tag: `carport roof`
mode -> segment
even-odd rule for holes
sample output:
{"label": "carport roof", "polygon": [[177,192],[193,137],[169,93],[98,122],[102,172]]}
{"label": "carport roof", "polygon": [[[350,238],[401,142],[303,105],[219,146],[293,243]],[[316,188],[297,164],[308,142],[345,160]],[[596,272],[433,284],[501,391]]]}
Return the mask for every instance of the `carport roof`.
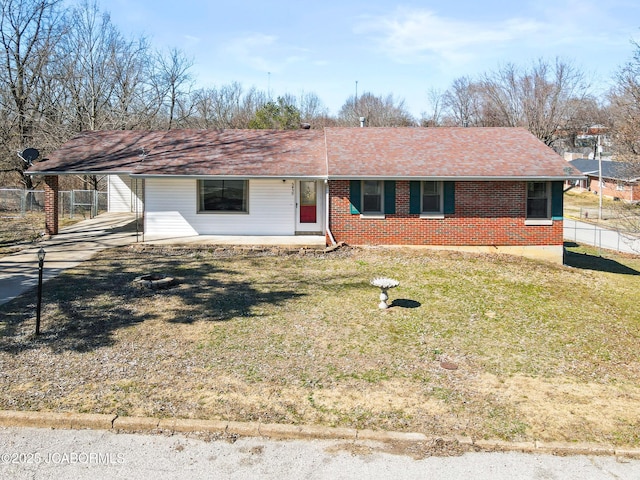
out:
{"label": "carport roof", "polygon": [[68,141],[43,161],[33,165],[28,172],[34,174],[64,174],[68,173],[97,174],[121,173],[144,175],[170,175],[205,176],[214,175],[237,176],[263,176],[326,177],[326,164],[323,132],[316,130],[277,131],[265,130],[195,130],[135,131],[99,131],[85,132]]}

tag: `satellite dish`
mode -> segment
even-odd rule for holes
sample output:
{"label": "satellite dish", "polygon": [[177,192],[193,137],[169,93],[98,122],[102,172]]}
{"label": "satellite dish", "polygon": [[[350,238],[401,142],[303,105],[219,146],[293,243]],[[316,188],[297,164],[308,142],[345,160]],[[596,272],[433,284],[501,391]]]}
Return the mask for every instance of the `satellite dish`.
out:
{"label": "satellite dish", "polygon": [[23,151],[23,152],[19,154],[22,159],[29,164],[30,164],[39,157],[39,152],[37,149],[33,148],[28,148]]}

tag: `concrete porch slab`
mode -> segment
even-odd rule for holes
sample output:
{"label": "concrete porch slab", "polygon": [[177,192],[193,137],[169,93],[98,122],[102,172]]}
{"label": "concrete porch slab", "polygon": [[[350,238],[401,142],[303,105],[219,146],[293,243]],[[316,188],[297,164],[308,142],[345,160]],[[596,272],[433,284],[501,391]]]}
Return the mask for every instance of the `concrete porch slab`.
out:
{"label": "concrete porch slab", "polygon": [[183,237],[157,237],[146,235],[142,240],[144,244],[153,245],[191,246],[198,245],[245,246],[262,246],[285,247],[293,247],[323,249],[326,245],[325,236],[311,235],[269,236],[222,235],[203,235]]}

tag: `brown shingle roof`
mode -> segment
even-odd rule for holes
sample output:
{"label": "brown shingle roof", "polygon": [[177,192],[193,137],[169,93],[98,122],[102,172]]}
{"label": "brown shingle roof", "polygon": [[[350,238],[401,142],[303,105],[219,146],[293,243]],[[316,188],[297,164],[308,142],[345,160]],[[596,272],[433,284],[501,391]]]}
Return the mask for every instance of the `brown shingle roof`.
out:
{"label": "brown shingle roof", "polygon": [[328,169],[331,177],[344,178],[382,177],[389,178],[418,177],[453,178],[562,178],[580,173],[569,166],[561,157],[525,129],[519,128],[473,128],[329,128],[325,129],[328,154]]}
{"label": "brown shingle roof", "polygon": [[108,131],[86,132],[77,136],[52,153],[46,161],[36,163],[29,169],[29,173],[126,173],[146,175],[217,175],[247,177],[279,176],[298,177],[360,178],[564,178],[581,174],[526,130],[518,128],[326,128],[324,132],[316,130],[275,131],[267,130],[182,130],[160,131]]}
{"label": "brown shingle roof", "polygon": [[261,176],[326,177],[324,135],[322,131],[308,130],[282,131],[254,130],[172,130],[168,131],[99,131],[83,133],[63,145],[45,161],[34,164],[29,171],[33,173],[92,172],[113,173],[117,172],[150,175],[196,175]]}

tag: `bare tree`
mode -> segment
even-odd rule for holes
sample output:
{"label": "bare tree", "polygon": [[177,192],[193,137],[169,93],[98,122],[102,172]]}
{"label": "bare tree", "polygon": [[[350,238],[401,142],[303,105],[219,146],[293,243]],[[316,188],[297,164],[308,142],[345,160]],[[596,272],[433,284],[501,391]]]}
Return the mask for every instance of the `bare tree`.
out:
{"label": "bare tree", "polygon": [[458,126],[484,126],[486,123],[483,113],[484,101],[483,91],[479,83],[475,82],[468,76],[458,78],[453,81],[452,85],[443,95],[442,104],[448,116],[447,123]]}
{"label": "bare tree", "polygon": [[365,117],[367,126],[376,127],[396,127],[415,126],[416,122],[412,115],[407,111],[404,100],[395,100],[391,93],[385,97],[377,96],[365,91],[361,96],[357,97],[353,96],[349,97],[338,113],[338,122],[343,125],[350,126],[358,126],[360,117]]}
{"label": "bare tree", "polygon": [[91,4],[88,0],[84,1],[73,9],[70,16],[68,31],[60,45],[62,62],[61,77],[70,93],[73,105],[74,125],[76,131],[93,130],[113,127],[111,112],[111,105],[117,83],[114,83],[117,51],[121,40],[121,35],[111,22],[109,14],[101,12],[95,0]]}
{"label": "bare tree", "polygon": [[488,121],[505,126],[521,126],[526,128],[547,145],[552,146],[559,134],[569,123],[573,122],[576,114],[576,100],[582,100],[588,95],[588,86],[585,81],[583,73],[570,64],[558,59],[553,63],[540,59],[528,69],[521,69],[510,63],[496,72],[484,75],[481,83],[485,99],[486,114],[490,112],[495,118]]}
{"label": "bare tree", "polygon": [[[153,76],[158,98],[167,108],[167,127],[170,131],[176,120],[176,110],[184,109],[186,96],[191,85],[192,76],[189,71],[195,62],[186,56],[183,52],[173,47],[166,55],[162,53],[158,53],[156,59],[154,76]],[[182,89],[186,87],[187,93]],[[186,116],[183,111],[182,117]]]}
{"label": "bare tree", "polygon": [[312,128],[317,127],[317,128],[325,126],[329,123],[329,117],[328,110],[318,95],[312,92],[305,92],[299,95],[297,104],[301,115],[301,121],[304,123],[310,124]]}
{"label": "bare tree", "polygon": [[26,188],[32,188],[31,178],[23,174],[28,166],[16,156],[15,152],[34,145],[37,127],[42,113],[43,89],[43,75],[53,58],[54,47],[61,34],[61,19],[62,13],[59,7],[61,0],[0,0],[0,62],[2,70],[0,77],[0,87],[2,91],[4,132],[6,136],[2,140],[3,149],[0,166],[1,171],[11,171],[17,173]]}
{"label": "bare tree", "polygon": [[[616,159],[626,162],[633,166],[640,165],[640,44],[634,42],[635,50],[632,60],[622,67],[616,76],[616,83],[609,95],[610,99],[613,121],[613,137]],[[640,176],[640,170],[637,175]]]}
{"label": "bare tree", "polygon": [[155,91],[147,80],[145,64],[150,50],[149,44],[144,37],[130,40],[121,38],[113,45],[114,53],[111,58],[113,62],[112,68],[114,88],[111,99],[112,117],[113,128],[120,129],[128,129],[150,127],[150,118],[154,117],[160,107],[155,96],[149,93]]}
{"label": "bare tree", "polygon": [[[574,150],[581,147],[576,141],[580,135],[592,132],[594,128],[598,131],[608,132],[612,127],[610,110],[609,105],[605,104],[595,96],[586,96],[581,99],[570,100],[573,104],[571,107],[574,113],[573,117],[568,120],[564,129],[565,135],[563,140],[567,149]],[[595,149],[597,141],[591,140],[589,144],[581,148],[588,148]]]}
{"label": "bare tree", "polygon": [[440,126],[444,105],[444,92],[435,88],[430,88],[427,93],[427,101],[429,106],[429,110],[422,113],[420,124],[424,127],[435,127]]}
{"label": "bare tree", "polygon": [[243,95],[242,100],[235,114],[233,122],[233,128],[249,128],[249,124],[254,117],[256,112],[267,102],[268,94],[253,87]]}
{"label": "bare tree", "polygon": [[249,123],[255,116],[258,109],[268,102],[265,93],[252,88],[245,92],[241,84],[237,82],[233,82],[219,87],[195,90],[192,95],[193,111],[188,121],[189,125],[199,128],[248,128]]}
{"label": "bare tree", "polygon": [[[609,93],[610,111],[612,123],[612,129],[613,159],[619,163],[616,169],[619,177],[628,179],[635,184],[640,177],[640,43],[632,42],[634,49],[632,59],[620,68],[615,77],[615,84]],[[640,231],[640,207],[636,204],[626,204],[622,202],[616,202],[615,209],[623,238],[628,239],[631,245],[639,246],[637,238]]]}

